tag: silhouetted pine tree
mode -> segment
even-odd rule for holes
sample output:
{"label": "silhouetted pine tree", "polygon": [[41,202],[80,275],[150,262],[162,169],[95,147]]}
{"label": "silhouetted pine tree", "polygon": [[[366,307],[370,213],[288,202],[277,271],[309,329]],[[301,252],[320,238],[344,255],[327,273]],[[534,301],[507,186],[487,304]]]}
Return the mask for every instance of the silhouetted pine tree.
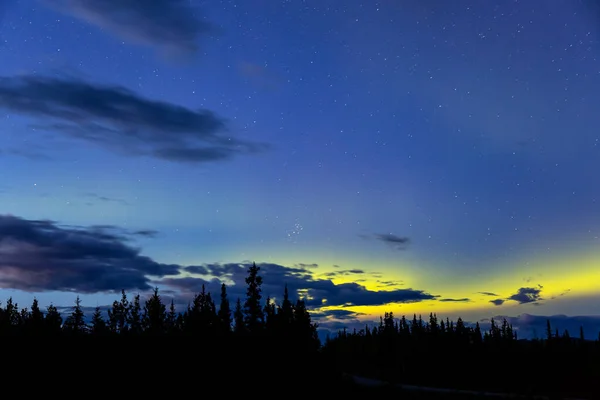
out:
{"label": "silhouetted pine tree", "polygon": [[143,316],[143,324],[145,332],[152,335],[158,335],[166,333],[166,307],[159,294],[158,288],[155,288],[152,295],[145,301]]}
{"label": "silhouetted pine tree", "polygon": [[260,269],[254,262],[248,271],[248,275],[245,279],[246,284],[248,285],[247,290],[247,296],[244,305],[244,319],[247,331],[253,334],[258,333],[262,330],[264,319],[263,310],[261,306],[261,300],[262,296],[261,293],[262,277],[258,275]]}
{"label": "silhouetted pine tree", "polygon": [[220,305],[218,313],[218,317],[220,324],[222,330],[226,332],[231,332],[232,318],[230,304],[227,295],[227,289],[224,283],[221,286],[220,301]]}
{"label": "silhouetted pine tree", "polygon": [[30,316],[28,320],[27,332],[31,334],[39,335],[39,334],[43,333],[44,325],[44,315],[39,306],[38,299],[34,298],[31,308]]}
{"label": "silhouetted pine tree", "polygon": [[81,306],[81,301],[78,295],[75,302],[75,306],[73,306],[71,314],[66,318],[63,328],[67,333],[74,334],[83,334],[87,332],[87,326],[85,322],[85,316]]}
{"label": "silhouetted pine tree", "polygon": [[241,300],[238,298],[236,302],[236,305],[234,311],[234,329],[235,333],[240,334],[244,333],[247,330],[245,329],[244,314],[243,309],[241,304]]}
{"label": "silhouetted pine tree", "polygon": [[56,334],[60,333],[62,326],[63,321],[61,316],[56,307],[51,303],[47,308],[46,316],[45,319],[45,323],[46,329],[49,334]]}
{"label": "silhouetted pine tree", "polygon": [[128,322],[130,319],[129,315],[130,309],[129,302],[126,293],[123,289],[121,292],[121,301],[114,301],[112,307],[108,312],[108,324],[111,332],[116,333],[122,334],[127,332],[128,328]]}
{"label": "silhouetted pine tree", "polygon": [[134,297],[133,302],[129,306],[129,312],[127,313],[129,332],[134,335],[138,335],[143,332],[142,313],[141,301],[139,293]]}
{"label": "silhouetted pine tree", "polygon": [[294,318],[294,314],[293,305],[289,297],[289,293],[287,283],[284,288],[283,300],[278,308],[276,317],[277,321],[277,331],[279,335],[283,338],[289,336],[290,330],[292,329],[292,325]]}
{"label": "silhouetted pine tree", "polygon": [[310,315],[306,307],[304,300],[298,299],[294,308],[294,317],[292,330],[295,335],[296,344],[300,345],[305,344],[301,347],[307,348],[310,350],[316,350],[320,345],[317,332],[317,324],[313,323],[312,322]]}
{"label": "silhouetted pine tree", "polygon": [[267,332],[272,333],[275,328],[276,322],[276,309],[275,305],[268,296],[265,302],[264,310],[265,328]]}
{"label": "silhouetted pine tree", "polygon": [[108,333],[108,328],[106,322],[103,317],[101,310],[99,306],[97,306],[92,316],[89,332],[94,335],[104,335]]}
{"label": "silhouetted pine tree", "polygon": [[178,317],[174,303],[174,299],[171,299],[171,301],[169,309],[166,320],[166,324],[167,332],[171,334],[177,333],[180,329],[180,327],[178,321]]}

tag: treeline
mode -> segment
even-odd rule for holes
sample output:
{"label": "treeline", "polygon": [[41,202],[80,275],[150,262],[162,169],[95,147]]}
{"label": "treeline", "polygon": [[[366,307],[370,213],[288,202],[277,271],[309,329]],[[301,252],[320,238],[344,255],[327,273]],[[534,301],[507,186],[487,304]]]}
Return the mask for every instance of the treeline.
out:
{"label": "treeline", "polygon": [[[95,382],[100,377],[108,377],[115,373],[111,368],[131,369],[134,377],[140,370],[149,369],[146,373],[156,378],[140,385],[131,383],[118,388],[119,393],[135,395],[162,393],[171,397],[175,391],[199,390],[196,385],[217,385],[228,392],[245,390],[263,379],[272,379],[284,386],[301,376],[317,384],[333,384],[334,375],[320,359],[317,325],[313,323],[303,300],[291,301],[286,287],[280,304],[276,304],[269,298],[263,300],[259,267],[254,265],[248,269],[246,297],[230,303],[226,285],[221,286],[220,298],[215,300],[204,288],[196,295],[185,310],[177,311],[173,302],[165,304],[157,288],[144,302],[138,294],[130,299],[123,290],[120,300],[116,300],[105,314],[97,307],[92,316],[86,316],[79,297],[70,311],[63,316],[53,304],[43,311],[35,298],[30,308],[21,308],[10,299],[0,309],[0,337],[4,343],[2,361],[21,371],[33,365],[47,378],[54,373],[61,377],[69,371],[70,375],[98,390],[102,387]],[[194,383],[175,385],[164,381],[164,368],[169,368],[178,381],[186,380]],[[308,392],[313,385],[300,386],[294,392]],[[111,385],[104,389],[110,392],[115,390]],[[241,369],[243,373],[234,372]]]}
{"label": "treeline", "polygon": [[203,285],[201,292],[195,295],[185,311],[178,313],[172,300],[168,305],[162,300],[158,287],[143,303],[139,294],[130,299],[123,290],[120,300],[115,300],[105,316],[98,306],[91,317],[87,319],[78,296],[70,313],[64,318],[54,305],[49,305],[44,313],[41,309],[36,298],[30,308],[20,308],[10,297],[4,306],[0,308],[0,336],[13,335],[55,336],[59,335],[78,336],[85,335],[102,337],[119,336],[124,337],[173,335],[209,339],[226,339],[232,337],[268,338],[273,340],[281,338],[305,348],[316,350],[320,347],[317,331],[317,325],[313,323],[303,300],[291,301],[286,286],[281,304],[276,304],[268,297],[263,305],[262,296],[262,278],[259,274],[260,267],[254,265],[248,269],[247,284],[247,296],[243,301],[238,298],[233,307],[228,297],[226,284],[221,285],[220,299],[216,302]]}
{"label": "treeline", "polygon": [[597,383],[600,379],[600,341],[585,340],[582,328],[578,338],[571,338],[568,332],[558,336],[558,331],[553,331],[548,320],[546,339],[518,340],[517,332],[505,319],[497,322],[492,319],[490,329],[482,330],[478,323],[474,326],[466,326],[461,317],[455,321],[439,320],[435,314],[431,313],[427,322],[415,315],[410,321],[403,317],[397,321],[392,313],[386,313],[378,325],[350,332],[343,330],[326,342],[323,350],[339,369],[358,375],[392,382],[452,388],[531,394],[586,396],[593,394],[592,398],[600,398],[600,390]]}

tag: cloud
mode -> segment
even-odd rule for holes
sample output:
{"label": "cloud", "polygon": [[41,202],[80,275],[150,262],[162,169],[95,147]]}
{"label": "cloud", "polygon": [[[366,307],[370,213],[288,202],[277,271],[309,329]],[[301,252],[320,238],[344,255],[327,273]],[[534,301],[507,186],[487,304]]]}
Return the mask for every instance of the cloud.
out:
{"label": "cloud", "polygon": [[[228,284],[229,299],[246,298],[245,278],[251,262],[233,263],[214,263],[186,266],[160,263],[140,254],[140,250],[131,243],[136,236],[151,236],[155,232],[150,230],[128,230],[110,225],[100,225],[87,227],[63,225],[47,220],[30,220],[8,215],[0,215],[0,287],[33,292],[56,291],[75,292],[85,294],[126,290],[146,291],[158,285],[164,293],[172,294],[177,304],[184,304],[205,285],[206,289],[217,296],[222,283]],[[371,290],[355,282],[336,284],[330,280],[317,278],[311,269],[297,266],[289,267],[272,263],[258,263],[263,281],[263,295],[280,301],[286,284],[293,299],[304,297],[309,308],[381,305],[392,303],[414,303],[439,297],[417,289]],[[349,315],[349,312],[328,313],[328,315]],[[183,277],[175,277],[182,272],[192,275]],[[359,274],[361,270],[347,270]]]}
{"label": "cloud", "polygon": [[162,264],[140,254],[139,250],[132,246],[126,231],[108,226],[96,226],[85,228],[66,226],[60,226],[53,221],[43,220],[29,220],[4,214],[0,218],[0,287],[34,292],[51,291],[71,291],[81,293],[109,292],[122,289],[129,290],[150,290],[151,277],[161,277],[179,274],[180,267],[175,265]]}
{"label": "cloud", "polygon": [[389,280],[387,281],[377,280],[378,286],[381,287],[385,287],[400,286],[404,285],[404,282],[401,280]]}
{"label": "cloud", "polygon": [[396,249],[401,250],[405,250],[410,241],[409,237],[401,237],[390,233],[388,234],[373,234],[379,240],[395,248]]}
{"label": "cloud", "polygon": [[487,296],[498,297],[498,294],[492,292],[488,292],[482,291],[484,292],[478,292],[476,293],[481,294]]}
{"label": "cloud", "polygon": [[192,7],[188,0],[76,0],[45,0],[46,4],[63,12],[106,30],[121,38],[139,44],[154,47],[165,55],[187,55],[196,53],[198,49],[198,41],[200,37],[209,35],[215,31],[212,25],[205,21],[197,8]]}
{"label": "cloud", "polygon": [[101,146],[117,153],[136,156],[148,156],[170,161],[193,163],[211,162],[227,160],[237,155],[260,152],[268,148],[265,144],[243,141],[224,135],[226,131],[225,121],[209,110],[193,110],[176,104],[144,98],[124,87],[100,85],[73,79],[26,75],[15,77],[0,77],[0,107],[9,111],[38,118],[45,121],[45,128],[71,138]]}
{"label": "cloud", "polygon": [[126,200],[104,196],[102,196],[96,193],[86,193],[84,196],[88,198],[91,198],[104,203],[114,203],[124,205],[130,205]]}
{"label": "cloud", "polygon": [[351,269],[349,270],[341,270],[332,272],[324,273],[321,275],[328,277],[343,276],[352,275],[365,274],[365,271],[361,269]]}
{"label": "cloud", "polygon": [[146,237],[149,238],[153,238],[157,236],[158,235],[158,231],[149,229],[142,229],[144,230],[139,230],[131,232],[133,235]]}
{"label": "cloud", "polygon": [[302,268],[317,268],[318,266],[318,264],[316,263],[299,263],[294,265],[297,267]]}
{"label": "cloud", "polygon": [[517,301],[520,304],[532,303],[537,301],[544,300],[541,297],[541,290],[543,287],[539,284],[537,288],[531,287],[523,287],[518,289],[517,293],[514,294],[507,298],[507,300]]}
{"label": "cloud", "polygon": [[356,320],[360,316],[364,315],[366,314],[344,309],[335,309],[333,310],[324,310],[314,311],[311,313],[311,317],[320,320],[328,319],[339,320]]}
{"label": "cloud", "polygon": [[[497,306],[503,305],[507,301],[515,301],[521,304],[526,304],[531,303],[534,305],[541,305],[536,303],[545,299],[541,297],[541,293],[543,286],[538,284],[538,287],[522,287],[517,290],[517,292],[507,298],[503,299],[499,298],[500,299],[490,300],[489,302]],[[480,292],[479,293],[485,294],[488,292]],[[493,292],[488,295],[493,295]]]}
{"label": "cloud", "polygon": [[[357,283],[348,283],[336,284],[327,279],[317,279],[309,269],[294,267],[288,267],[272,263],[256,263],[261,269],[260,273],[263,278],[263,295],[280,300],[286,284],[292,297],[301,296],[305,298],[308,306],[313,308],[325,306],[353,306],[382,305],[390,303],[410,303],[433,299],[436,297],[422,290],[404,289],[385,291],[370,290]],[[231,299],[244,298],[246,289],[245,282],[247,269],[252,263],[244,263],[204,264],[200,266],[189,267],[185,270],[192,273],[196,270],[205,277],[165,278],[160,283],[181,291],[189,296],[199,291],[204,284],[210,292],[218,293],[218,287],[222,282],[231,285],[228,289]]]}
{"label": "cloud", "polygon": [[469,302],[472,301],[468,298],[460,298],[456,299],[452,298],[443,298],[438,300],[438,301],[443,302]]}

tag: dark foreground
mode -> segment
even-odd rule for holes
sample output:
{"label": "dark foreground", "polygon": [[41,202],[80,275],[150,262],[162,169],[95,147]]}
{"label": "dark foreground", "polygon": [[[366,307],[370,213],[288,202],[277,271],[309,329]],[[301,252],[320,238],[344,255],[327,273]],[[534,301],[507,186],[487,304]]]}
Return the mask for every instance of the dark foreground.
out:
{"label": "dark foreground", "polygon": [[[383,396],[407,400],[474,400],[506,397],[431,392],[416,390],[402,390],[389,385],[371,386],[357,383],[333,360],[321,352],[313,353],[287,345],[253,339],[234,343],[207,342],[185,338],[118,338],[88,339],[60,337],[44,339],[36,344],[21,343],[21,338],[14,338],[3,355],[3,366],[17,372],[10,380],[27,390],[49,395],[58,392],[67,397],[91,396],[96,397],[177,397],[186,396],[218,398],[273,398],[290,399],[294,398],[317,399],[332,396],[340,398],[371,398]],[[561,399],[570,398],[597,399],[596,395],[584,396],[549,396],[545,392],[545,399]],[[512,398],[531,399],[535,396]],[[9,375],[3,376],[6,383]]]}

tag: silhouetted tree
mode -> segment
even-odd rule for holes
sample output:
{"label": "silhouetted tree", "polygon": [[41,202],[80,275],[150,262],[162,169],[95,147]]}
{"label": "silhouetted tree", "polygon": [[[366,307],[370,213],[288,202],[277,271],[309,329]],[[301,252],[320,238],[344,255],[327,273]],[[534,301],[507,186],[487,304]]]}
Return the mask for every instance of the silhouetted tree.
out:
{"label": "silhouetted tree", "polygon": [[106,322],[103,317],[101,310],[99,306],[97,306],[92,316],[90,329],[90,333],[94,335],[104,335],[108,332],[108,328]]}
{"label": "silhouetted tree", "polygon": [[247,295],[244,307],[245,317],[244,319],[247,331],[251,333],[256,333],[260,332],[263,326],[263,318],[264,320],[263,310],[260,303],[262,297],[261,293],[262,277],[258,275],[260,269],[254,262],[253,265],[249,268],[248,275],[245,279],[246,284],[248,285],[247,290]]}
{"label": "silhouetted tree", "polygon": [[73,334],[82,334],[87,332],[87,326],[85,322],[85,316],[81,306],[81,301],[78,295],[75,302],[75,306],[73,306],[71,314],[66,318],[63,329],[67,332]]}
{"label": "silhouetted tree", "polygon": [[180,322],[179,322],[177,317],[178,317],[174,303],[174,299],[171,299],[171,301],[169,309],[166,320],[166,324],[167,332],[172,334],[178,332],[180,328]]}
{"label": "silhouetted tree", "polygon": [[43,333],[44,323],[44,315],[40,308],[39,309],[39,304],[37,298],[34,298],[31,308],[30,316],[28,320],[27,333],[38,334]]}
{"label": "silhouetted tree", "polygon": [[163,334],[166,330],[166,307],[162,301],[161,297],[160,297],[158,288],[155,288],[152,295],[145,301],[143,316],[143,324],[146,332],[153,335]]}
{"label": "silhouetted tree", "polygon": [[140,295],[138,293],[134,298],[132,303],[129,306],[129,311],[127,314],[129,330],[130,334],[137,335],[143,332],[142,311]]}
{"label": "silhouetted tree", "polygon": [[246,329],[245,330],[244,314],[240,299],[238,298],[236,302],[236,304],[234,312],[234,331],[238,334],[244,333]]}
{"label": "silhouetted tree", "polygon": [[45,325],[48,333],[52,334],[56,334],[60,333],[62,326],[63,321],[61,316],[56,307],[51,303],[47,308],[45,320]]}
{"label": "silhouetted tree", "polygon": [[232,318],[230,304],[227,295],[227,289],[224,283],[221,286],[220,301],[220,305],[218,313],[218,317],[221,327],[225,332],[231,332]]}

